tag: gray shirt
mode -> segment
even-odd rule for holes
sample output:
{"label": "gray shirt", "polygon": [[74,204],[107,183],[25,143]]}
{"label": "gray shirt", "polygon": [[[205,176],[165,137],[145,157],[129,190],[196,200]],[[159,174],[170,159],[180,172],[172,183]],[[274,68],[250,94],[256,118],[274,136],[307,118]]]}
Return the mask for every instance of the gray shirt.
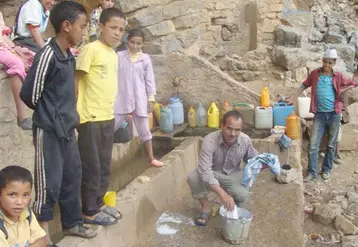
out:
{"label": "gray shirt", "polygon": [[246,134],[240,132],[237,142],[229,147],[224,144],[221,131],[219,130],[208,135],[204,138],[200,155],[198,169],[200,175],[203,181],[211,185],[219,185],[218,180],[214,176],[213,171],[221,172],[228,175],[236,171],[240,170],[240,166],[242,159],[245,162],[250,159],[259,154],[254,148],[250,139]]}

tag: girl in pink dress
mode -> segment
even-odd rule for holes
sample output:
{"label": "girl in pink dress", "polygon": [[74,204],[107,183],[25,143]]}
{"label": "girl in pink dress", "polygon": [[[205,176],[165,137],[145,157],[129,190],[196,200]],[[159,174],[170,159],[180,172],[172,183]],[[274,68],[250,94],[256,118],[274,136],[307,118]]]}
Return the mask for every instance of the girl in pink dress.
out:
{"label": "girl in pink dress", "polygon": [[32,130],[32,122],[31,118],[27,116],[26,111],[26,107],[20,98],[19,94],[27,71],[31,65],[35,54],[31,51],[29,49],[18,46],[15,45],[8,36],[11,32],[11,29],[6,26],[3,19],[2,13],[0,11],[0,64],[3,65],[5,70],[8,75],[11,82],[11,87],[13,94],[15,102],[17,113],[17,122],[18,126],[25,130]]}
{"label": "girl in pink dress", "polygon": [[114,110],[115,116],[115,129],[117,130],[120,126],[122,122],[126,119],[128,114],[131,114],[135,125],[138,131],[139,138],[142,143],[144,143],[149,159],[150,165],[156,167],[160,167],[164,164],[154,158],[152,144],[152,135],[149,128],[148,113],[152,112],[155,100],[156,87],[153,69],[151,59],[149,55],[142,52],[141,48],[143,47],[144,35],[142,31],[138,30],[131,30],[128,35],[127,44],[127,50],[118,52],[119,65],[118,78],[118,91]]}

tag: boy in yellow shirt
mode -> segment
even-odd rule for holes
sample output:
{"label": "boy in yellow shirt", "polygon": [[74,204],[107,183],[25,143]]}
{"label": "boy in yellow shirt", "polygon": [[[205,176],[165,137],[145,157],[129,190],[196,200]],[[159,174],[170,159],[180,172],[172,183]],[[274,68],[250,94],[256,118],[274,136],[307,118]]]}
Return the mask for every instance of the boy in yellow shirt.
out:
{"label": "boy in yellow shirt", "polygon": [[32,181],[33,183],[32,175],[27,169],[17,166],[8,166],[0,171],[0,247],[47,247],[46,235],[45,231],[40,227],[34,215],[29,206],[31,199]]}
{"label": "boy in yellow shirt", "polygon": [[77,60],[76,69],[76,92],[78,90],[77,110],[80,116],[80,125],[78,128],[78,143],[82,164],[82,183],[81,187],[82,205],[82,210],[85,223],[105,226],[116,224],[122,215],[115,209],[104,205],[103,201],[103,197],[107,190],[109,184],[110,174],[110,166],[112,155],[112,149],[115,123],[114,118],[114,107],[117,91],[118,58],[114,50],[119,44],[125,29],[125,18],[123,12],[116,8],[109,8],[103,10],[100,17],[100,39],[83,47]]}

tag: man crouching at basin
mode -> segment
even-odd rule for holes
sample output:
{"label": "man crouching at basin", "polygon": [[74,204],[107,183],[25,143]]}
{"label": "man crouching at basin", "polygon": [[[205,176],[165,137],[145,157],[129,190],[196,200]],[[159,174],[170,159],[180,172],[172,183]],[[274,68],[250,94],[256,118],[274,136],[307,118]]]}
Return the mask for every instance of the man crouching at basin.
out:
{"label": "man crouching at basin", "polygon": [[221,130],[216,131],[206,136],[203,141],[199,161],[198,168],[189,174],[188,183],[194,199],[198,199],[201,205],[201,209],[199,217],[195,220],[195,224],[201,226],[206,226],[210,212],[210,207],[207,195],[210,190],[216,193],[220,198],[225,208],[231,211],[235,208],[235,204],[239,206],[247,201],[249,194],[248,189],[241,184],[243,175],[240,165],[242,160],[246,161],[259,154],[252,145],[250,138],[245,134],[241,132],[243,128],[244,122],[242,115],[236,111],[229,111],[224,116],[221,125]]}

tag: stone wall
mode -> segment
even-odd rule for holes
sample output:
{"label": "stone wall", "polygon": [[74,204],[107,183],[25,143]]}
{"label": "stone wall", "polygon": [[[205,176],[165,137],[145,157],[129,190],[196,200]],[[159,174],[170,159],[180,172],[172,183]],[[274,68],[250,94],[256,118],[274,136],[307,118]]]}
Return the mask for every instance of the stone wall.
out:
{"label": "stone wall", "polygon": [[[196,54],[200,53],[206,55],[211,56],[221,52],[241,54],[249,50],[250,44],[250,32],[257,32],[259,41],[263,40],[268,41],[273,40],[273,34],[274,28],[279,20],[279,15],[282,9],[282,5],[281,0],[257,1],[257,7],[256,16],[248,15],[248,8],[249,0],[238,1],[234,0],[176,0],[178,1],[169,0],[133,1],[131,0],[121,0],[116,2],[127,15],[129,24],[128,29],[139,28],[145,31],[147,39],[147,44],[146,51],[152,54],[160,54],[178,51]],[[253,20],[258,23],[258,31],[251,27],[250,22]]]}
{"label": "stone wall", "polygon": [[215,66],[198,56],[186,55],[178,53],[172,53],[172,54],[152,56],[154,71],[155,69],[157,88],[157,100],[162,103],[166,103],[168,98],[176,93],[176,89],[171,83],[175,77],[180,77],[182,81],[178,88],[178,93],[183,102],[186,110],[190,104],[194,106],[199,102],[203,103],[204,107],[208,107],[211,102],[215,101],[222,105],[224,100],[243,102],[250,103],[256,105],[259,101],[259,95],[255,93],[248,88],[234,80]]}
{"label": "stone wall", "polygon": [[8,165],[20,165],[27,168],[32,172],[33,171],[34,153],[34,149],[32,143],[32,131],[24,131],[16,126],[16,113],[14,101],[11,92],[10,83],[8,79],[6,79],[6,74],[0,70],[0,169],[1,169]]}

